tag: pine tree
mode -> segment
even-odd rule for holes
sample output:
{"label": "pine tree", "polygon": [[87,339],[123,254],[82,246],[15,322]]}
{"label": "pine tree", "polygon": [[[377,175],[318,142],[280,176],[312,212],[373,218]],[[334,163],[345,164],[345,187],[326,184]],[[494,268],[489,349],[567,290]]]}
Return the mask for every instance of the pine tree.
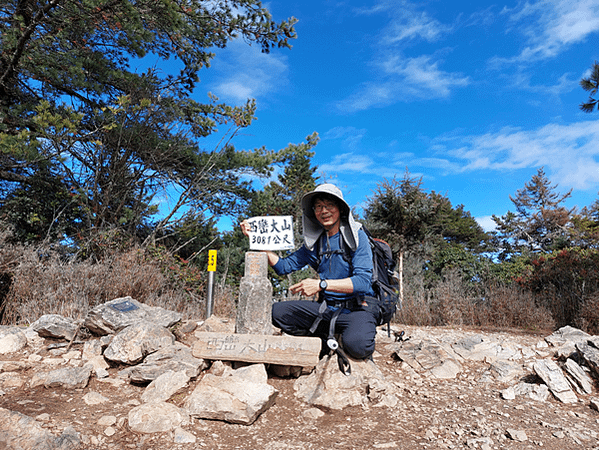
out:
{"label": "pine tree", "polygon": [[569,229],[574,208],[569,209],[562,205],[571,195],[571,190],[564,194],[556,192],[557,185],[553,185],[545,174],[544,169],[540,168],[530,181],[510,199],[516,208],[516,212],[509,212],[500,217],[492,216],[495,221],[505,249],[508,253],[537,252],[549,252],[569,245]]}

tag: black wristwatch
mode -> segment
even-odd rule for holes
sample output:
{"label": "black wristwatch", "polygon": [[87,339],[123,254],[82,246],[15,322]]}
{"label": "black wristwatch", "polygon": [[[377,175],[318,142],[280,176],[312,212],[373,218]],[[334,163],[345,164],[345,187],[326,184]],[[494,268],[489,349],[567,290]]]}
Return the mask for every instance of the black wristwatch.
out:
{"label": "black wristwatch", "polygon": [[320,282],[319,286],[322,291],[325,291],[327,289],[328,285],[327,281],[325,279],[321,279]]}

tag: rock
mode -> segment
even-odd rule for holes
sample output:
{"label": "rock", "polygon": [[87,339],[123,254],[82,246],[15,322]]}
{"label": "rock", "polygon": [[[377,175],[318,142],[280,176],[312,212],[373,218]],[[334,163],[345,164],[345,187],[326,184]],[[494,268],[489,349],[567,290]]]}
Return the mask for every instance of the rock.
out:
{"label": "rock", "polygon": [[185,403],[185,407],[192,417],[220,420],[246,425],[252,424],[262,412],[269,408],[274,402],[279,391],[267,384],[267,373],[263,364],[255,364],[240,369],[227,371],[223,376],[216,376],[212,374],[205,375]]}
{"label": "rock", "polygon": [[25,371],[33,367],[30,361],[28,356],[27,361],[0,361],[0,372],[20,372]]}
{"label": "rock", "polygon": [[194,331],[195,331],[198,326],[198,322],[196,321],[186,321],[182,323],[181,323],[177,330],[179,333],[184,334],[190,333]]}
{"label": "rock", "polygon": [[527,433],[523,430],[507,429],[507,436],[511,439],[518,442],[524,442],[528,440]]}
{"label": "rock", "polygon": [[0,354],[16,353],[24,348],[27,344],[27,339],[25,334],[20,328],[11,326],[0,326]]}
{"label": "rock", "polygon": [[581,356],[589,367],[594,371],[595,375],[599,376],[599,349],[587,343],[577,343],[576,347]]}
{"label": "rock", "polygon": [[507,382],[511,380],[517,376],[521,375],[523,371],[520,365],[513,364],[507,361],[500,360],[493,363],[490,367],[490,371],[498,381],[503,382]]}
{"label": "rock", "polygon": [[170,403],[162,402],[146,403],[132,409],[128,415],[128,424],[132,431],[143,433],[161,433],[170,431],[178,427],[189,423],[189,414],[184,410]]}
{"label": "rock", "polygon": [[69,368],[57,369],[46,374],[42,378],[44,387],[49,388],[61,387],[67,389],[82,389],[86,387],[89,381],[91,374],[91,367],[87,366],[85,367]]}
{"label": "rock", "polygon": [[107,427],[116,424],[117,420],[116,416],[109,415],[107,416],[102,416],[97,422],[98,425]]}
{"label": "rock", "polygon": [[50,415],[47,413],[43,413],[35,417],[35,420],[46,423],[50,421]]}
{"label": "rock", "polygon": [[108,402],[110,401],[109,399],[98,393],[93,391],[89,391],[83,398],[84,402],[88,405],[96,405]]}
{"label": "rock", "polygon": [[454,360],[449,359],[443,362],[442,364],[431,369],[431,373],[435,378],[442,379],[453,379],[462,371],[462,367],[459,363]]}
{"label": "rock", "polygon": [[110,367],[102,355],[98,355],[88,360],[84,367],[90,366],[95,374],[97,378],[104,378],[108,376],[107,369]]}
{"label": "rock", "polygon": [[146,383],[154,380],[164,373],[170,371],[177,372],[184,370],[189,378],[195,378],[207,367],[207,363],[202,359],[193,357],[191,349],[183,344],[176,342],[174,345],[161,348],[146,357],[143,363],[137,365],[128,372],[129,379],[133,382],[138,383]]}
{"label": "rock", "polygon": [[25,381],[19,373],[15,372],[2,372],[0,375],[0,388],[4,390],[5,389],[18,388],[24,385]]}
{"label": "rock", "polygon": [[27,339],[27,345],[34,349],[38,349],[42,347],[44,344],[44,338],[43,338],[34,330],[30,326],[23,331]]}
{"label": "rock", "polygon": [[581,330],[574,328],[570,326],[564,326],[556,331],[544,339],[547,343],[555,347],[559,347],[565,345],[569,343],[573,344],[580,343],[586,343],[591,336]]}
{"label": "rock", "polygon": [[468,337],[461,340],[452,345],[453,350],[460,356],[465,359],[475,361],[496,360],[499,354],[503,349],[499,343],[487,340],[480,336],[476,336],[472,337]]}
{"label": "rock", "polygon": [[482,437],[484,438],[472,438],[467,440],[466,444],[469,448],[473,448],[474,449],[479,448],[482,450],[491,450],[493,445],[493,441],[492,439],[487,437]]}
{"label": "rock", "polygon": [[174,442],[177,444],[195,443],[197,439],[192,433],[188,432],[183,429],[179,427],[177,427],[174,431]]}
{"label": "rock", "polygon": [[593,381],[590,377],[575,361],[570,358],[568,358],[565,363],[564,368],[569,375],[574,379],[578,386],[582,389],[584,393],[588,394],[592,394],[593,390]]}
{"label": "rock", "polygon": [[67,353],[62,354],[62,358],[68,361],[76,360],[80,360],[81,358],[82,353],[80,351],[74,350],[72,350]]}
{"label": "rock", "polygon": [[175,341],[174,335],[168,330],[162,326],[154,323],[142,323],[138,322],[125,328],[114,337],[104,353],[104,357],[108,360],[112,362],[127,364],[131,365],[141,362],[145,357],[161,348],[172,346]]}
{"label": "rock", "polygon": [[533,367],[535,372],[545,383],[556,398],[564,403],[573,403],[579,401],[576,395],[572,390],[568,382],[560,368],[554,361],[545,359],[534,362]]}
{"label": "rock", "polygon": [[514,400],[516,397],[515,389],[514,387],[510,387],[506,389],[505,389],[500,392],[502,398],[506,400]]}
{"label": "rock", "polygon": [[366,405],[372,402],[389,401],[393,402],[393,399],[387,399],[388,395],[395,397],[396,391],[392,384],[387,381],[384,376],[371,360],[361,361],[350,359],[351,373],[347,376],[340,371],[337,362],[337,355],[323,358],[309,376],[299,378],[295,383],[296,397],[310,405],[338,410],[350,406]]}
{"label": "rock", "polygon": [[149,384],[144,391],[141,397],[143,403],[162,402],[166,401],[180,389],[186,386],[190,379],[190,378],[185,371],[174,372],[172,371],[167,371]]}
{"label": "rock", "polygon": [[225,318],[221,318],[212,314],[211,316],[202,323],[196,330],[196,332],[206,332],[229,333],[234,333],[235,331],[236,325],[234,320]]}
{"label": "rock", "polygon": [[55,314],[49,314],[47,315],[42,315],[38,320],[31,324],[30,328],[38,333],[39,336],[49,338],[73,340],[79,328],[74,320]]}
{"label": "rock", "polygon": [[207,372],[212,374],[216,376],[223,376],[227,371],[232,369],[232,364],[229,362],[225,362],[218,360],[217,361],[213,361],[210,367]]}
{"label": "rock", "polygon": [[81,356],[83,360],[88,361],[92,359],[102,355],[103,351],[103,346],[99,339],[93,339],[85,342],[83,347],[82,356]]}
{"label": "rock", "polygon": [[524,396],[531,399],[538,401],[546,401],[550,394],[549,389],[546,384],[540,384],[542,385],[521,382],[513,386],[508,388],[501,391],[501,397],[507,400],[512,400],[516,398],[516,396]]}
{"label": "rock", "polygon": [[71,427],[67,427],[60,436],[56,436],[41,427],[39,423],[34,419],[21,413],[8,410],[0,407],[0,444],[1,448],[20,450],[74,450],[79,448],[81,443],[79,434]]}
{"label": "rock", "polygon": [[395,344],[394,350],[397,357],[401,360],[405,362],[416,371],[429,371],[436,367],[440,366],[449,360],[455,360],[454,355],[450,354],[442,345],[437,342],[430,339],[424,339],[420,340],[414,339],[399,344]]}
{"label": "rock", "polygon": [[325,413],[319,409],[317,408],[313,408],[313,407],[306,410],[302,413],[302,416],[309,419],[317,419],[325,415]]}
{"label": "rock", "polygon": [[139,302],[130,297],[118,298],[93,308],[88,314],[83,324],[92,332],[99,335],[105,335],[117,333],[127,327],[137,322],[152,323],[167,328],[172,326],[181,320],[181,314],[158,307],[152,307]]}

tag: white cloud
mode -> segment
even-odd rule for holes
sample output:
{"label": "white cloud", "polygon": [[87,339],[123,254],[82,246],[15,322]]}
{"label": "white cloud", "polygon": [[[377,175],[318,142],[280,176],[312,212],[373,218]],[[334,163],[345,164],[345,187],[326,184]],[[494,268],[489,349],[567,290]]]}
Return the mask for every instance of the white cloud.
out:
{"label": "white cloud", "polygon": [[430,42],[436,41],[438,39],[450,29],[438,21],[433,19],[425,12],[415,12],[400,8],[396,8],[397,14],[389,25],[385,31],[383,42],[387,44],[393,44],[417,39],[421,39]]}
{"label": "white cloud", "polygon": [[335,155],[332,162],[319,165],[319,170],[320,170],[326,173],[342,173],[347,172],[360,174],[369,173],[374,173],[376,169],[374,162],[370,157],[353,153],[347,153],[343,154]]}
{"label": "white cloud", "polygon": [[409,1],[385,0],[380,0],[376,4],[369,8],[359,8],[356,13],[363,15],[371,15],[384,13],[388,15],[391,19],[386,27],[383,28],[381,35],[381,43],[384,45],[390,45],[420,39],[429,42],[435,41],[451,30],[451,27],[440,22],[432,17],[425,11],[417,11],[418,5]]}
{"label": "white cloud", "polygon": [[449,97],[455,88],[467,86],[470,82],[470,78],[461,74],[442,71],[439,67],[442,61],[434,60],[432,56],[424,55],[413,58],[403,58],[397,55],[393,55],[379,62],[381,80],[364,83],[352,96],[340,102],[338,106],[341,110],[352,112],[360,111],[375,107],[383,107],[397,103],[425,99],[444,99]]}
{"label": "white cloud", "polygon": [[351,126],[347,126],[343,127],[339,126],[331,129],[326,132],[321,136],[322,140],[342,140],[344,147],[353,150],[359,147],[360,144],[367,131],[366,129],[359,129],[355,127]]}
{"label": "white cloud", "polygon": [[531,3],[526,2],[511,10],[504,10],[514,27],[511,31],[518,30],[526,36],[525,46],[517,56],[510,58],[494,58],[493,63],[531,63],[536,61],[555,57],[572,45],[584,42],[590,35],[599,31],[599,0],[543,0]]}
{"label": "white cloud", "polygon": [[440,61],[433,61],[431,56],[423,55],[415,58],[405,59],[395,56],[387,60],[383,65],[387,74],[395,74],[400,76],[402,82],[418,90],[423,98],[446,98],[451,94],[452,88],[465,86],[469,84],[469,78],[458,74],[446,72],[439,69]]}
{"label": "white cloud", "polygon": [[446,154],[455,164],[459,164],[461,172],[491,169],[501,171],[545,167],[548,173],[551,172],[561,185],[583,190],[599,184],[599,125],[599,121],[585,121],[565,125],[551,124],[532,130],[524,130],[512,128],[506,128],[494,133],[480,135],[445,138],[441,137],[435,140],[434,145],[437,150]]}
{"label": "white cloud", "polygon": [[493,231],[496,229],[496,223],[493,221],[492,216],[482,216],[480,217],[475,217],[476,222],[482,227],[484,231],[488,232]]}
{"label": "white cloud", "polygon": [[287,74],[289,69],[286,56],[273,52],[268,54],[262,53],[257,45],[250,46],[241,39],[238,39],[229,43],[227,49],[219,51],[211,69],[219,76],[215,77],[220,81],[210,87],[213,93],[219,98],[239,103],[244,102],[249,98],[258,98],[279,90],[288,84]]}
{"label": "white cloud", "polygon": [[[462,74],[444,71],[441,67],[444,61],[435,54],[429,55],[408,56],[408,50],[418,43],[429,43],[438,41],[453,30],[453,25],[447,25],[430,16],[428,12],[420,10],[420,5],[408,1],[380,0],[373,7],[359,9],[357,14],[385,14],[387,22],[375,41],[374,52],[369,65],[373,66],[372,78],[358,86],[355,92],[337,105],[341,111],[356,112],[378,107],[384,107],[403,101],[411,101],[425,99],[436,99],[449,97],[454,89],[468,85],[471,80]],[[447,50],[439,50],[438,53],[445,53]]]}

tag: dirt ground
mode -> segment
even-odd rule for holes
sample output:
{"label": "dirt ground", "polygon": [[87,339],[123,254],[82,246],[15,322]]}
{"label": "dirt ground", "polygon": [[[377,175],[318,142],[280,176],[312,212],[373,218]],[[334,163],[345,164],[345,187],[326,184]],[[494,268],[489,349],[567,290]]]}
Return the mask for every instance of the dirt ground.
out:
{"label": "dirt ground", "polygon": [[[275,404],[265,412],[250,426],[195,419],[185,429],[197,437],[194,444],[175,444],[172,432],[148,435],[133,432],[128,428],[126,418],[129,411],[138,404],[144,386],[113,383],[92,378],[88,386],[80,390],[46,389],[42,387],[30,389],[27,384],[0,397],[0,406],[38,419],[44,427],[57,434],[71,424],[83,437],[83,450],[130,449],[154,450],[177,449],[438,449],[476,448],[487,449],[599,449],[599,412],[590,409],[588,399],[572,405],[565,405],[551,397],[546,403],[519,397],[509,401],[501,398],[500,391],[512,384],[477,382],[488,365],[476,362],[466,364],[456,379],[439,380],[410,373],[392,354],[388,346],[393,340],[379,339],[374,361],[388,379],[396,384],[400,393],[400,402],[395,408],[371,406],[347,408],[341,411],[323,411],[325,415],[315,418],[306,413],[310,406],[298,401],[294,395],[294,379],[270,377],[269,383],[279,391]],[[83,401],[83,395],[93,390],[110,399],[107,403],[90,406]],[[172,397],[170,402],[181,405],[195,386],[195,381],[188,388]],[[545,336],[521,334],[522,345],[533,345]],[[116,422],[110,426],[99,420],[106,416],[115,416]],[[110,379],[114,379],[118,368],[110,368]],[[29,369],[23,378],[30,379],[35,369]]]}

